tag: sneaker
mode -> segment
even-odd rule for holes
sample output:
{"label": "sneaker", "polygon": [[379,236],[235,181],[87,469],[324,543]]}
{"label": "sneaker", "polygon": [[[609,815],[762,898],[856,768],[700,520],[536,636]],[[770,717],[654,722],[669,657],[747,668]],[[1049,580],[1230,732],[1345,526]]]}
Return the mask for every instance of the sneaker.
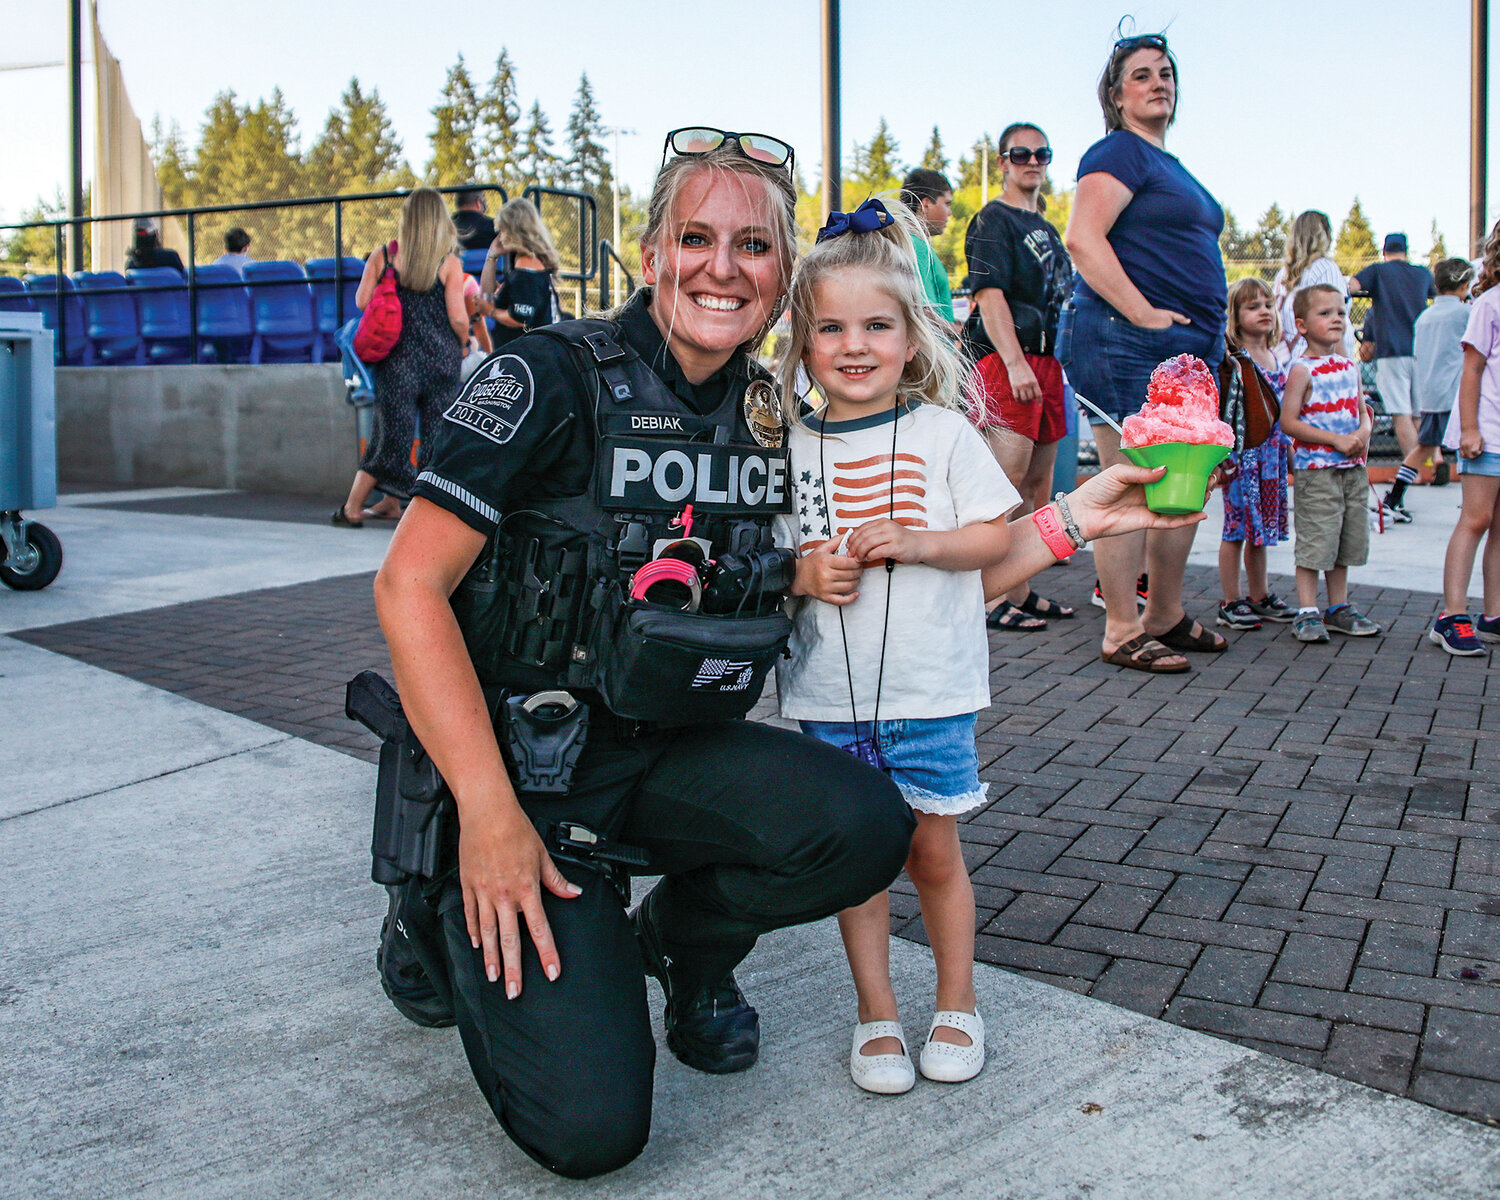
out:
{"label": "sneaker", "polygon": [[[455,1018],[438,918],[428,909],[419,912],[410,901],[406,886],[390,886],[388,913],[383,923],[376,961],[383,990],[397,1010],[410,1021],[425,1028],[441,1028],[455,1025]],[[434,975],[441,975],[441,988],[434,981]]]}
{"label": "sneaker", "polygon": [[1218,605],[1216,625],[1243,630],[1252,630],[1261,628],[1261,621],[1247,599],[1240,599]]}
{"label": "sneaker", "polygon": [[1339,607],[1328,609],[1324,616],[1325,625],[1328,630],[1355,637],[1375,636],[1382,632],[1381,627],[1362,614],[1349,603]]}
{"label": "sneaker", "polygon": [[1451,479],[1451,469],[1449,461],[1445,460],[1435,465],[1432,486],[1439,487],[1447,486]]}
{"label": "sneaker", "polygon": [[[1459,613],[1438,617],[1428,635],[1429,639],[1438,644],[1450,655],[1461,656],[1476,656],[1485,654],[1484,646],[1476,632],[1473,620],[1468,614]],[[1499,634],[1493,640],[1500,640]]]}
{"label": "sneaker", "polygon": [[1500,642],[1500,617],[1491,618],[1480,614],[1475,620],[1476,634],[1482,642]]}
{"label": "sneaker", "polygon": [[706,1073],[725,1074],[749,1069],[758,1058],[759,1028],[757,1011],[746,1001],[731,972],[711,986],[699,986],[679,995],[680,982],[673,979],[672,959],[665,953],[650,910],[652,898],[649,893],[632,915],[632,923],[646,973],[660,981],[666,998],[664,1019],[668,1047],[683,1064]]}
{"label": "sneaker", "polygon": [[1388,498],[1381,501],[1381,507],[1386,520],[1394,524],[1405,524],[1412,523],[1413,517],[1410,511],[1399,505],[1392,505]]}
{"label": "sneaker", "polygon": [[1297,640],[1309,643],[1325,643],[1330,640],[1327,629],[1320,613],[1299,613],[1295,615],[1293,622],[1293,633]]}
{"label": "sneaker", "polygon": [[[1138,579],[1136,588],[1138,608],[1143,608],[1147,605],[1148,593],[1148,576],[1144,572]],[[1094,606],[1103,610],[1107,607],[1100,588],[1099,580],[1096,578],[1090,603]]]}
{"label": "sneaker", "polygon": [[1104,609],[1107,607],[1101,591],[1099,579],[1096,578],[1090,600],[1090,604],[1097,608]]}
{"label": "sneaker", "polygon": [[1294,619],[1295,610],[1288,606],[1274,593],[1269,593],[1261,600],[1248,599],[1247,603],[1252,611],[1263,620],[1278,623],[1289,623]]}

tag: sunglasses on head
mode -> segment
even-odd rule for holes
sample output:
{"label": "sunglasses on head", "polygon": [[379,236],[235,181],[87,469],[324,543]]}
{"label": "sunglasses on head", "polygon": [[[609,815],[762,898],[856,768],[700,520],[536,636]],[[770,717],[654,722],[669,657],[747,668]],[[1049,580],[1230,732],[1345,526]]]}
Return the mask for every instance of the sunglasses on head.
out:
{"label": "sunglasses on head", "polygon": [[788,143],[769,135],[754,133],[739,133],[707,127],[686,127],[671,131],[666,136],[662,159],[664,165],[669,154],[695,156],[707,154],[731,142],[742,156],[774,166],[786,166],[790,172],[794,159],[794,150]]}
{"label": "sunglasses on head", "polygon": [[1165,53],[1167,49],[1167,43],[1165,37],[1160,34],[1144,34],[1121,38],[1115,44],[1114,49],[1118,52],[1122,51],[1128,53],[1143,49],[1154,49]]}
{"label": "sunglasses on head", "polygon": [[1021,146],[1013,146],[1002,152],[1001,157],[1006,158],[1013,165],[1024,165],[1034,159],[1040,166],[1047,166],[1053,159],[1053,152],[1049,146],[1034,150],[1030,148]]}

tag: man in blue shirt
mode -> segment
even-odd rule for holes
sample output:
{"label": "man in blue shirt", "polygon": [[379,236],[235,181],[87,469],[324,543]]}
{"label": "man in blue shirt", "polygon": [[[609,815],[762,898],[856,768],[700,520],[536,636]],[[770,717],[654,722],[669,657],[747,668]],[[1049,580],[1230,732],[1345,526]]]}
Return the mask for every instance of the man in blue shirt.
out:
{"label": "man in blue shirt", "polygon": [[[1409,263],[1407,237],[1402,233],[1387,234],[1383,247],[1383,261],[1363,269],[1350,281],[1350,296],[1367,295],[1372,299],[1375,321],[1376,387],[1386,413],[1390,416],[1404,459],[1410,458],[1419,446],[1417,426],[1413,414],[1414,328],[1416,320],[1436,292],[1433,276],[1427,268]],[[1399,523],[1409,523],[1411,515],[1388,500],[1382,501],[1390,518]]]}

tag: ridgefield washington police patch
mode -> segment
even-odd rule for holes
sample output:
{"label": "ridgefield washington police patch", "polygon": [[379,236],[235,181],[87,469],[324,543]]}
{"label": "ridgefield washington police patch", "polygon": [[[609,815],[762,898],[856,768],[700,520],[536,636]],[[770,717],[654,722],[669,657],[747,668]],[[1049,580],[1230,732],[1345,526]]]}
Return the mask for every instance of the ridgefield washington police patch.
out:
{"label": "ridgefield washington police patch", "polygon": [[467,427],[496,444],[505,444],[513,437],[534,404],[534,382],[529,365],[520,356],[500,355],[488,368],[474,375],[444,415],[445,420]]}

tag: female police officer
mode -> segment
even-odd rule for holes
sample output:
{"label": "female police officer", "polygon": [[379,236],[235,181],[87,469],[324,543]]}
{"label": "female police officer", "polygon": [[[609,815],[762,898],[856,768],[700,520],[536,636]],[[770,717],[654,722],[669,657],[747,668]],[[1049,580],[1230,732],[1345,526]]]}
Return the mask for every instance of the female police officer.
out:
{"label": "female police officer", "polygon": [[[552,1171],[581,1178],[618,1168],[639,1153],[649,1135],[654,1044],[648,1021],[642,965],[664,985],[668,1045],[686,1064],[717,1073],[753,1064],[759,1028],[731,973],[762,933],[857,905],[892,881],[906,857],[913,821],[897,790],[880,772],[828,746],[764,724],[711,718],[742,711],[778,647],[778,560],[769,539],[770,518],[785,505],[785,460],[764,380],[749,356],[779,312],[793,263],[796,225],[790,147],[774,138],[693,128],[669,135],[642,242],[643,289],[610,321],[568,322],[518,339],[479,368],[447,413],[433,457],[376,580],[376,597],[406,715],[452,791],[460,830],[437,879],[395,887],[380,954],[383,985],[401,1012],[422,1024],[458,1023],[475,1077],[502,1126],[526,1152]],[[675,594],[690,613],[653,643],[665,606],[632,604],[641,566],[692,533],[716,560],[751,564],[715,621],[706,591],[692,585]],[[596,837],[645,851],[661,880],[630,922],[609,876],[567,849]],[[1074,501],[1079,524],[1094,534],[1147,523],[1135,483],[1155,475],[1123,467]],[[1022,578],[1054,559],[1029,520],[1015,530],[1013,558]],[[516,731],[534,704],[572,729],[539,749]],[[683,668],[683,641],[704,635]]]}

